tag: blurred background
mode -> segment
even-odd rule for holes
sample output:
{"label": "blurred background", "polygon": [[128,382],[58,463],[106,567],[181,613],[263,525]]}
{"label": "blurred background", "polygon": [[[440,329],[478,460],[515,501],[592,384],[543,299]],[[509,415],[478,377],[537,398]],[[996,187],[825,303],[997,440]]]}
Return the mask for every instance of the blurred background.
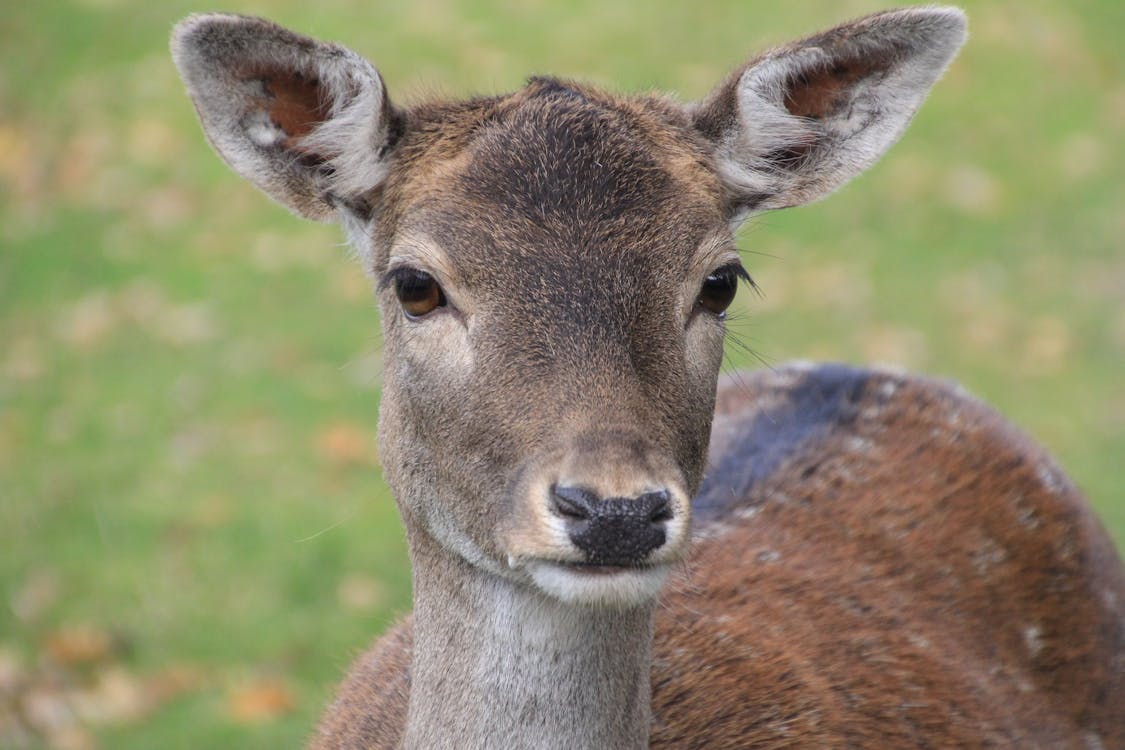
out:
{"label": "blurred background", "polygon": [[[353,654],[409,607],[409,578],[400,524],[380,475],[374,435],[380,386],[379,325],[365,275],[347,256],[337,229],[297,221],[226,170],[206,145],[165,50],[171,24],[190,11],[215,9],[188,1],[44,0],[9,4],[0,23],[0,506],[0,748],[274,748],[300,745]],[[729,367],[759,366],[799,358],[891,363],[960,381],[1047,445],[1088,493],[1120,545],[1125,541],[1125,178],[1124,4],[1111,0],[995,0],[969,3],[972,39],[899,145],[872,171],[821,205],[762,217],[742,232],[740,244],[764,295],[742,294],[731,326],[740,346],[728,350]],[[631,5],[591,0],[225,1],[222,9],[264,15],[308,34],[343,42],[376,62],[397,100],[512,90],[531,72],[557,73],[624,90],[666,90],[694,100],[756,50],[886,6],[874,1],[652,0]]]}

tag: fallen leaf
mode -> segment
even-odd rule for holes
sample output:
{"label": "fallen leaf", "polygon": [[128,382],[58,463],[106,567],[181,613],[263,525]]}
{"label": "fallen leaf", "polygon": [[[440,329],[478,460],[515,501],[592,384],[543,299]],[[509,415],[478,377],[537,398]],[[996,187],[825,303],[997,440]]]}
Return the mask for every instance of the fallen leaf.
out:
{"label": "fallen leaf", "polygon": [[175,345],[184,346],[209,340],[217,336],[217,327],[213,313],[207,302],[196,302],[170,307],[164,310],[162,314],[153,321],[156,333],[162,340]]}
{"label": "fallen leaf", "polygon": [[169,305],[166,294],[162,287],[150,279],[140,278],[132,281],[118,293],[118,303],[123,314],[133,323],[137,325],[144,325],[164,314]]}
{"label": "fallen leaf", "polygon": [[187,664],[178,664],[167,667],[145,679],[145,692],[155,704],[164,703],[183,694],[197,691],[205,687],[208,683],[208,678],[205,670],[197,665]]}
{"label": "fallen leaf", "polygon": [[294,710],[296,703],[293,693],[284,683],[274,679],[266,679],[240,687],[229,694],[227,700],[228,712],[232,719],[239,723],[247,724],[271,721]]}
{"label": "fallen leaf", "polygon": [[36,163],[35,155],[39,148],[30,128],[19,128],[4,124],[0,126],[0,182],[6,183],[13,192],[24,196],[40,191],[42,187],[41,181],[42,169],[29,169],[28,166]]}
{"label": "fallen leaf", "polygon": [[371,430],[356,423],[340,421],[325,425],[316,436],[317,452],[324,461],[338,468],[375,463],[376,453],[375,443]]}
{"label": "fallen leaf", "polygon": [[795,282],[794,286],[801,290],[799,299],[794,298],[794,302],[812,310],[824,310],[845,312],[865,309],[869,305],[872,294],[871,273],[861,263],[830,262],[810,265],[802,270]]}
{"label": "fallen leaf", "polygon": [[48,746],[52,750],[95,750],[97,745],[92,733],[86,728],[79,726],[69,726],[48,732],[46,737]]}
{"label": "fallen leaf", "polygon": [[113,666],[101,671],[92,685],[74,692],[72,698],[75,711],[86,723],[98,725],[118,724],[135,721],[150,712],[156,705],[143,682],[121,666]]}
{"label": "fallen leaf", "polygon": [[19,381],[29,381],[38,379],[45,371],[45,356],[41,342],[31,337],[24,336],[16,339],[9,344],[6,358],[0,369],[6,377]]}
{"label": "fallen leaf", "polygon": [[60,339],[80,350],[89,350],[103,342],[119,324],[118,316],[113,308],[111,297],[104,291],[96,291],[88,294],[76,302],[66,313],[59,322],[57,329]]}
{"label": "fallen leaf", "polygon": [[1067,362],[1068,356],[1073,347],[1073,336],[1068,326],[1059,318],[1045,315],[1034,318],[1031,322],[1025,346],[1022,369],[1041,375],[1055,372]]}
{"label": "fallen leaf", "polygon": [[91,625],[80,625],[54,631],[45,637],[43,645],[46,651],[56,663],[63,665],[88,664],[104,660],[110,656],[114,649],[114,638],[109,632]]}
{"label": "fallen leaf", "polygon": [[20,707],[22,716],[32,730],[44,734],[73,726],[75,719],[74,712],[67,695],[57,684],[38,684],[29,687],[20,697]]}
{"label": "fallen leaf", "polygon": [[1083,132],[1074,134],[1067,138],[1059,149],[1057,156],[1060,170],[1064,177],[1072,182],[1087,179],[1094,176],[1110,162],[1106,154],[1106,149],[1103,143],[1093,133]]}
{"label": "fallen leaf", "polygon": [[183,148],[183,140],[181,134],[168,125],[166,118],[154,116],[136,118],[131,124],[126,142],[129,157],[141,164],[148,166],[164,166]]}
{"label": "fallen leaf", "polygon": [[202,529],[218,529],[228,524],[233,516],[232,502],[228,496],[219,494],[213,494],[204,498],[194,505],[187,514],[187,518],[193,526]]}
{"label": "fallen leaf", "polygon": [[0,695],[14,693],[25,679],[25,671],[21,660],[16,652],[5,647],[0,647]]}
{"label": "fallen leaf", "polygon": [[863,351],[865,360],[887,365],[901,366],[913,369],[924,366],[928,355],[929,345],[925,334],[921,330],[888,326],[875,326],[869,330],[863,331],[859,343]]}

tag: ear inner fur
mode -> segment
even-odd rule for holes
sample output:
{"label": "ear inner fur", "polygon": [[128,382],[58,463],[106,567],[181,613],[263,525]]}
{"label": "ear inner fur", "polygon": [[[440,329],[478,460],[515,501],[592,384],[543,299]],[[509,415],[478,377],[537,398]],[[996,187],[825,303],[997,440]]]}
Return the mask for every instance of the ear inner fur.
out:
{"label": "ear inner fur", "polygon": [[874,63],[860,59],[838,61],[830,66],[800,73],[785,88],[785,106],[791,115],[821,120],[834,114],[846,100],[847,88],[862,79],[886,70],[886,65],[878,61]]}
{"label": "ear inner fur", "polygon": [[265,104],[271,118],[287,135],[285,148],[301,150],[300,142],[330,115],[330,107],[322,93],[319,80],[296,73],[264,72],[261,76],[265,90],[270,97]]}

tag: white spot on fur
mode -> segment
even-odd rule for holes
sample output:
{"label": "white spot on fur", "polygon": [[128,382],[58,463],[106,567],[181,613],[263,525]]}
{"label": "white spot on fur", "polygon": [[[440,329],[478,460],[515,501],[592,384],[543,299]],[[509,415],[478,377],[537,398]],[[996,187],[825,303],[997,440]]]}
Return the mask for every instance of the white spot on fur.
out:
{"label": "white spot on fur", "polygon": [[917,648],[925,650],[931,649],[932,645],[930,641],[922,635],[914,633],[911,633],[906,636],[908,641]]}
{"label": "white spot on fur", "polygon": [[848,451],[860,454],[865,454],[873,452],[875,445],[872,441],[858,436],[849,436],[845,442],[845,446]]}
{"label": "white spot on fur", "polygon": [[283,140],[286,136],[283,130],[275,124],[265,110],[256,110],[248,115],[243,122],[247,137],[257,146],[265,148],[274,146]]}
{"label": "white spot on fur", "polygon": [[1086,732],[1084,736],[1084,741],[1088,750],[1105,750],[1105,746],[1100,736],[1093,732]]}
{"label": "white spot on fur", "polygon": [[747,505],[739,508],[732,513],[732,517],[739,520],[748,520],[758,515],[761,511],[761,505]]}
{"label": "white spot on fur", "polygon": [[1037,657],[1042,651],[1044,647],[1041,629],[1037,626],[1032,625],[1024,628],[1023,633],[1024,642],[1030,654],[1033,658]]}
{"label": "white spot on fur", "polygon": [[774,550],[768,549],[759,552],[756,557],[756,560],[761,563],[770,563],[778,561],[781,557],[781,554]]}
{"label": "white spot on fur", "polygon": [[1008,552],[993,539],[985,537],[977,548],[972,554],[972,562],[977,573],[983,576],[989,574],[994,566],[1002,563],[1008,559]]}
{"label": "white spot on fur", "polygon": [[1023,527],[1027,529],[1032,530],[1039,528],[1041,523],[1033,508],[1027,507],[1020,507],[1017,502],[1017,522]]}
{"label": "white spot on fur", "polygon": [[1064,476],[1057,466],[1049,459],[1045,459],[1038,464],[1036,468],[1037,477],[1044,488],[1048,491],[1054,494],[1062,494],[1066,492],[1068,488],[1067,482]]}

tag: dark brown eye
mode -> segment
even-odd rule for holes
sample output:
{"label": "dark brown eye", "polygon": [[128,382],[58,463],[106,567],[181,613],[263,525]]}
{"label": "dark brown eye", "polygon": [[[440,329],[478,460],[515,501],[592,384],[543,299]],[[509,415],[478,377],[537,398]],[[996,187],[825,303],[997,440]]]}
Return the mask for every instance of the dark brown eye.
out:
{"label": "dark brown eye", "polygon": [[414,269],[400,269],[395,272],[392,281],[396,295],[404,311],[408,318],[420,318],[447,304],[444,293],[434,277],[427,273]]}
{"label": "dark brown eye", "polygon": [[697,301],[697,305],[721,318],[736,296],[738,282],[740,278],[750,280],[748,275],[740,264],[735,263],[721,267],[706,277],[701,287]]}

